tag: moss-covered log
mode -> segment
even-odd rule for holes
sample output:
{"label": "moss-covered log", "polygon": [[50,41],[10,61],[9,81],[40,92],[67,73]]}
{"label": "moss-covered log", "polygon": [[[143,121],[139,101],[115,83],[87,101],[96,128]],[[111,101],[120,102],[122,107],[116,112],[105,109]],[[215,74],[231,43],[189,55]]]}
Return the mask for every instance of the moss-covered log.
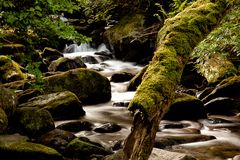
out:
{"label": "moss-covered log", "polygon": [[129,106],[129,109],[136,111],[133,123],[132,131],[125,141],[124,152],[124,159],[137,160],[137,159],[142,160],[148,159],[149,156],[153,147],[155,136],[161,119],[168,109],[174,98],[176,87],[179,82],[184,66],[188,60],[188,58],[193,49],[212,29],[217,23],[224,11],[226,2],[225,0],[199,0],[174,17],[167,20],[166,21],[163,27],[159,32],[158,37],[158,46],[153,58],[143,78],[143,80]]}

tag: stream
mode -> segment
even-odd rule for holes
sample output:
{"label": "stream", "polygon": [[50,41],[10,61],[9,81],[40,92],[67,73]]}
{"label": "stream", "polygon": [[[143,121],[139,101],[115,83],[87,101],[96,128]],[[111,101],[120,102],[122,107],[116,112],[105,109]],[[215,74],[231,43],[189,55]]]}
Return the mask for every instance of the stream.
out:
{"label": "stream", "polygon": [[[204,119],[197,121],[181,120],[183,121],[172,121],[162,120],[159,127],[159,131],[156,136],[156,141],[160,141],[163,146],[159,145],[154,147],[168,150],[169,151],[173,151],[185,153],[192,155],[200,160],[239,160],[240,150],[240,114],[232,117],[220,115],[215,115],[215,119],[227,120],[223,121],[213,122],[208,119]],[[99,143],[107,148],[111,148],[115,143],[125,139],[130,132],[132,117],[132,113],[128,111],[126,106],[133,97],[135,92],[131,91],[127,91],[128,81],[126,82],[117,83],[111,82],[112,97],[110,101],[105,103],[93,105],[87,105],[83,106],[86,113],[86,116],[80,118],[80,120],[90,122],[94,124],[94,126],[99,126],[103,124],[111,122],[120,125],[122,129],[120,131],[112,133],[97,133],[93,131],[82,131],[75,134],[77,136],[83,136],[88,138],[92,141]],[[109,53],[105,45],[100,45],[98,49],[93,49],[87,44],[83,44],[79,46],[75,45],[67,48],[72,49],[72,53],[65,53],[63,57],[72,58],[77,57],[77,56],[94,58],[97,63],[85,62],[87,68],[96,70],[101,74],[109,78],[115,73],[124,72],[135,74],[144,66],[140,66],[133,63],[120,61],[113,58],[104,59],[99,55],[93,53],[102,51]],[[70,121],[56,121],[56,126]],[[125,105],[122,106],[114,105],[120,102]]]}

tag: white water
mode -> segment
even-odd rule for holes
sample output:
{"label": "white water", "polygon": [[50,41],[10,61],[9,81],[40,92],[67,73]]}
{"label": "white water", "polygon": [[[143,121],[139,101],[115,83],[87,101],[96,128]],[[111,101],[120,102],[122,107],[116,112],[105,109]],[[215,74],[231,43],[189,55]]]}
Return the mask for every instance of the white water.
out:
{"label": "white water", "polygon": [[[132,117],[132,113],[128,111],[126,107],[119,107],[113,106],[113,102],[129,102],[134,96],[135,92],[130,92],[126,91],[128,86],[129,82],[115,83],[111,81],[112,98],[110,102],[94,105],[83,106],[85,111],[86,111],[86,115],[80,119],[85,120],[91,122],[96,126],[108,122],[113,122],[122,126],[122,130],[118,132],[101,134],[93,131],[83,131],[76,134],[78,136],[85,136],[94,141],[102,144],[103,146],[108,147],[119,140],[123,140],[130,132]],[[239,123],[225,124],[215,124],[209,127],[204,121],[195,122],[189,121],[180,121],[177,123],[189,124],[189,126],[183,129],[163,129],[162,132],[158,132],[159,135],[167,135],[172,134],[178,136],[186,134],[192,134],[196,131],[199,131],[200,134],[208,135],[212,135],[216,137],[216,139],[211,141],[188,143],[179,146],[185,148],[186,152],[192,153],[190,151],[200,147],[204,147],[205,151],[202,153],[208,156],[214,158],[209,152],[208,148],[212,146],[226,145],[230,144],[240,148],[240,127]],[[89,69],[101,69],[100,73],[106,77],[110,78],[112,74],[119,72],[127,72],[135,74],[140,71],[142,67],[129,62],[124,62],[117,60],[112,59],[110,60],[102,61],[99,56],[94,54],[95,52],[104,51],[109,52],[104,44],[95,49],[91,48],[88,44],[83,44],[79,46],[75,45],[72,46],[73,53],[68,53],[64,54],[64,57],[71,58],[77,57],[92,56],[96,58],[99,63],[95,64],[86,64]],[[164,121],[159,125],[166,123],[172,124],[173,122]],[[63,123],[64,122],[56,122],[56,125]],[[226,159],[221,157],[217,160],[222,160]]]}

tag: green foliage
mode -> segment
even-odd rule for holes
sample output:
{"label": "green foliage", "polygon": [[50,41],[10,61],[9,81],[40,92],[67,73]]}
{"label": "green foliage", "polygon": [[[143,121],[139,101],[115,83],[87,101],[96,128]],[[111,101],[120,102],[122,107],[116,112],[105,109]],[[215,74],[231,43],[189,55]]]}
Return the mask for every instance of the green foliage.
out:
{"label": "green foliage", "polygon": [[43,77],[42,73],[39,68],[41,64],[41,62],[29,62],[26,67],[25,67],[28,72],[29,73],[34,75],[35,77],[36,82],[31,84],[31,87],[38,90],[43,91],[43,86],[44,80],[43,82]]}
{"label": "green foliage", "polygon": [[28,44],[33,46],[37,46],[43,42],[47,41],[50,46],[56,47],[58,44],[58,39],[72,40],[79,42],[84,41],[88,41],[88,38],[76,32],[72,26],[70,26],[68,22],[63,22],[60,18],[61,13],[71,13],[79,8],[73,1],[69,0],[38,0],[34,1],[30,0],[24,0],[20,1],[14,0],[8,0],[4,1],[0,1],[0,11],[2,11],[0,17],[0,26],[6,25],[12,28],[19,37],[19,38],[24,40]]}

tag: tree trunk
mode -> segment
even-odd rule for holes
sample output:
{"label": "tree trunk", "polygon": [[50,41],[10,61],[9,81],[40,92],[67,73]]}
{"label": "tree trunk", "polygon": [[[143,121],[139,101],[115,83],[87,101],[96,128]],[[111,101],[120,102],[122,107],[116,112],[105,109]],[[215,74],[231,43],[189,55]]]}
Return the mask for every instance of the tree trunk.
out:
{"label": "tree trunk", "polygon": [[132,130],[130,134],[125,141],[124,150],[124,160],[144,160],[148,159],[153,147],[155,139],[155,136],[159,126],[159,122],[167,111],[174,98],[176,88],[180,80],[184,66],[188,60],[188,58],[193,49],[211,30],[217,23],[224,11],[226,0],[199,0],[194,3],[176,16],[167,20],[166,21],[163,27],[159,32],[158,37],[158,46],[151,63],[143,77],[143,80],[141,84],[138,88],[134,97],[129,106],[129,110],[135,111]]}

